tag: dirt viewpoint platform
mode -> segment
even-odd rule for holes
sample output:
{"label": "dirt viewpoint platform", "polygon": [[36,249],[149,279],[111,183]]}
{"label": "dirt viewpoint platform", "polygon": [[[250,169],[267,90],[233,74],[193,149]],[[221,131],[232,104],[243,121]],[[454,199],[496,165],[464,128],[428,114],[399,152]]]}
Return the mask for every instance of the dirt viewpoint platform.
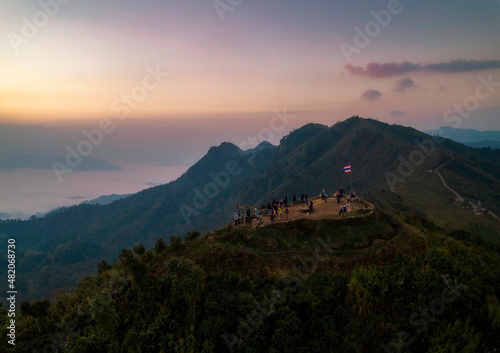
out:
{"label": "dirt viewpoint platform", "polygon": [[[288,221],[300,219],[338,219],[359,216],[373,210],[374,206],[371,204],[363,200],[356,199],[351,201],[351,212],[348,211],[347,214],[339,215],[340,205],[347,205],[347,197],[345,196],[340,199],[340,203],[337,204],[336,198],[329,198],[327,203],[318,196],[311,199],[313,202],[313,212],[305,212],[300,210],[299,208],[306,208],[305,204],[289,204],[288,207],[289,212],[288,217]],[[272,223],[269,214],[259,214],[258,218],[263,222],[258,226],[264,226]],[[278,223],[287,222],[283,208],[280,218],[275,217],[274,223]],[[257,228],[257,220],[252,217],[252,227]],[[251,224],[248,223],[247,226]]]}

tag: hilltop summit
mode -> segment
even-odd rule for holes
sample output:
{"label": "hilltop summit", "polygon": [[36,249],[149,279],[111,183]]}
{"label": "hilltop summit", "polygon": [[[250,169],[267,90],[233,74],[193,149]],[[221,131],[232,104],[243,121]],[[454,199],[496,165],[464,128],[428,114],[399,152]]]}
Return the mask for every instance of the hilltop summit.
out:
{"label": "hilltop summit", "polygon": [[[304,192],[316,196],[324,187],[330,195],[340,186],[368,197],[385,211],[404,212],[412,210],[426,214],[443,227],[478,230],[481,235],[493,240],[498,231],[498,221],[492,216],[500,213],[498,194],[500,187],[500,153],[491,150],[471,148],[447,139],[435,140],[430,136],[411,128],[358,117],[352,117],[330,127],[319,124],[308,124],[285,135],[276,148],[264,141],[259,146],[265,147],[244,151],[230,142],[214,147],[183,175],[173,182],[148,189],[108,205],[79,205],[24,222],[12,221],[0,222],[0,231],[22,239],[24,244],[31,244],[19,255],[25,270],[20,276],[25,276],[23,291],[31,296],[51,296],[51,289],[74,285],[103,259],[114,262],[121,250],[141,242],[151,247],[158,238],[165,238],[172,233],[182,235],[194,230],[202,232],[210,231],[231,221],[235,203],[261,206],[273,199]],[[464,197],[465,205],[455,205],[455,196],[445,187],[436,173],[429,172],[437,169],[447,186]],[[38,269],[50,263],[55,270],[42,276],[36,276]],[[475,215],[468,204],[481,200],[483,211]],[[350,164],[352,173],[345,175],[343,167]]]}

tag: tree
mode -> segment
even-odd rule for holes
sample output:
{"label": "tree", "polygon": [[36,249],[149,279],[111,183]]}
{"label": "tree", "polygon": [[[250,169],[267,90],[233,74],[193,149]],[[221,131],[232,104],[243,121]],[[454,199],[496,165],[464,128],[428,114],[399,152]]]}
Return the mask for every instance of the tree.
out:
{"label": "tree", "polygon": [[39,334],[41,332],[40,327],[39,321],[48,315],[48,311],[51,305],[50,301],[46,299],[42,299],[40,300],[36,300],[31,303],[27,301],[22,302],[20,306],[21,314],[23,315],[30,316],[34,318],[37,325],[37,329]]}
{"label": "tree", "polygon": [[200,233],[197,231],[191,231],[186,234],[185,241],[192,241],[200,237]]}
{"label": "tree", "polygon": [[154,248],[154,250],[157,255],[162,253],[163,252],[167,249],[167,245],[165,243],[162,238],[158,238],[156,241]]}
{"label": "tree", "polygon": [[176,297],[182,297],[187,303],[189,305],[191,329],[194,330],[196,323],[196,302],[201,299],[202,294],[204,290],[205,280],[205,276],[203,270],[195,264],[192,260],[188,260],[183,258],[179,259],[175,258],[168,261],[167,266],[169,276],[173,277],[172,286],[172,295]]}
{"label": "tree", "polygon": [[144,254],[146,250],[145,249],[144,244],[141,242],[140,244],[134,245],[133,249],[136,254],[140,256]]}
{"label": "tree", "polygon": [[171,248],[174,250],[177,250],[181,248],[182,246],[182,241],[181,237],[175,235],[171,235],[169,239]]}
{"label": "tree", "polygon": [[102,260],[97,266],[98,273],[100,274],[110,269],[111,269],[112,266],[108,264],[105,260]]}

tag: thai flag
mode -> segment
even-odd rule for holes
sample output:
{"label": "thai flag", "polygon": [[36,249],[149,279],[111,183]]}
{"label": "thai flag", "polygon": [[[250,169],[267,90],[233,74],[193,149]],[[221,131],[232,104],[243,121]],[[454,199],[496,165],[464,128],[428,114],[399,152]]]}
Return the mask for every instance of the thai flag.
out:
{"label": "thai flag", "polygon": [[351,173],[351,165],[347,165],[349,166],[345,166],[344,169],[345,173]]}

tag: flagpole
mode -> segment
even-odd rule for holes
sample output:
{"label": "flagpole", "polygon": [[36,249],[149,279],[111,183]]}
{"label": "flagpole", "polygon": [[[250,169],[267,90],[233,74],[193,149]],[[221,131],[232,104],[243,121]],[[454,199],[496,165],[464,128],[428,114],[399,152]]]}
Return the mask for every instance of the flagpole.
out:
{"label": "flagpole", "polygon": [[[348,173],[351,174],[350,177],[349,192],[352,192],[353,188],[352,175],[352,166],[350,163],[349,165],[344,167],[344,174]],[[346,191],[347,193],[347,188]]]}
{"label": "flagpole", "polygon": [[353,187],[352,176],[352,166],[351,168],[351,172],[349,173],[350,175],[351,186],[350,189],[350,195],[353,191]]}

